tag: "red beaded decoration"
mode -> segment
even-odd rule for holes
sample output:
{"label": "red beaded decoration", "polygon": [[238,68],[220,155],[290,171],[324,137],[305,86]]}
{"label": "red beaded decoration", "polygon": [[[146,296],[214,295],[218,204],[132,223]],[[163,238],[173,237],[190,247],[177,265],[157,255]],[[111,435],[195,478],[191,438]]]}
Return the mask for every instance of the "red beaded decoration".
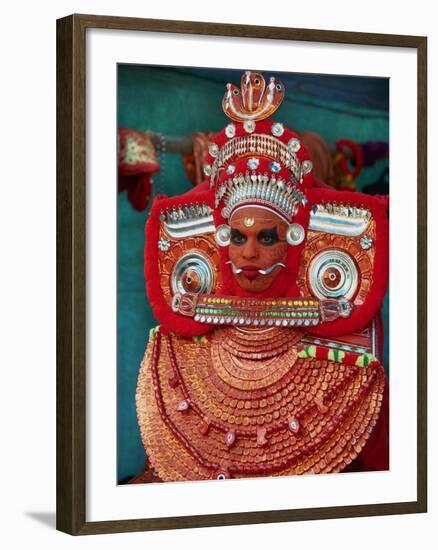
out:
{"label": "red beaded decoration", "polygon": [[[377,371],[372,371],[366,381],[354,397],[350,397],[346,407],[338,412],[324,427],[318,430],[318,435],[303,449],[295,450],[292,446],[288,456],[280,459],[273,459],[270,463],[250,464],[230,464],[224,470],[224,466],[210,461],[198,451],[192,442],[184,435],[171,418],[166,409],[160,387],[158,367],[160,354],[162,335],[158,332],[153,343],[151,362],[151,370],[158,410],[163,421],[183,446],[195,459],[200,464],[209,470],[215,472],[214,477],[223,479],[233,475],[259,475],[270,474],[291,466],[305,456],[309,456],[325,443],[351,413],[355,406],[362,401],[372,388],[375,380]],[[197,403],[191,399],[177,363],[171,336],[165,336],[167,343],[168,355],[174,376],[178,380],[184,399],[179,402],[178,410],[190,414],[197,414],[201,420],[199,429],[202,434],[207,436],[210,428],[224,432],[224,442],[229,449],[236,444],[238,438],[252,437],[256,439],[257,444],[263,447],[269,443],[266,436],[287,428],[295,435],[303,431],[301,419],[313,409],[319,409],[324,406],[322,396],[316,396],[295,415],[286,420],[270,426],[241,429],[237,429],[216,420],[209,420]],[[327,390],[325,398],[330,399],[339,391],[351,382],[360,369],[351,367],[342,380]]]}

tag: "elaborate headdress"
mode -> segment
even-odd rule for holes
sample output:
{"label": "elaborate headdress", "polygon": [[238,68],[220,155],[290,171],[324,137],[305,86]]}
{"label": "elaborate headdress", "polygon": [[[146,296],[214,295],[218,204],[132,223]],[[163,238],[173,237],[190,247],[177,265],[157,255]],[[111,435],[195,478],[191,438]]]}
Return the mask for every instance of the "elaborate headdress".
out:
{"label": "elaborate headdress", "polygon": [[[156,197],[147,225],[145,268],[148,296],[155,314],[163,329],[186,335],[202,334],[215,324],[271,324],[302,327],[319,334],[341,334],[362,328],[370,321],[380,306],[387,285],[387,206],[375,198],[357,193],[335,191],[315,185],[311,159],[299,135],[280,122],[267,119],[279,108],[284,96],[284,85],[271,76],[268,85],[261,74],[245,71],[239,88],[228,83],[222,103],[224,112],[231,120],[210,144],[204,170],[207,179],[186,194],[175,197]],[[285,266],[266,291],[249,294],[237,284],[229,263],[230,219],[238,208],[250,205],[272,210],[288,224],[286,238],[289,244]]]}
{"label": "elaborate headdress", "polygon": [[[312,185],[312,162],[297,134],[279,122],[264,120],[277,110],[284,98],[284,85],[272,76],[267,86],[262,74],[246,71],[241,78],[241,88],[228,84],[222,103],[224,112],[233,120],[217,136],[209,148],[209,161],[203,166],[214,194],[214,208],[220,210],[220,214],[224,220],[228,220],[236,209],[249,204],[261,206],[272,210],[291,225],[300,207],[307,204],[306,190]],[[300,244],[304,237],[304,229],[295,223],[288,233],[289,244]],[[218,234],[218,244],[226,244],[227,231],[223,226]]]}

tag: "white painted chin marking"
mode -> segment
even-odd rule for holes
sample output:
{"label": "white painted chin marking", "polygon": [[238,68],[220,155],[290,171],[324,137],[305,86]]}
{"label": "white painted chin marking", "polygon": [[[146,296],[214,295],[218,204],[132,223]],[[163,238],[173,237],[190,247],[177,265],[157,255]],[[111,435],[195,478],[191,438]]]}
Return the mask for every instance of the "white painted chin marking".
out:
{"label": "white painted chin marking", "polygon": [[[273,270],[277,267],[286,267],[285,264],[281,263],[282,262],[278,262],[265,269],[259,269],[258,272],[262,275],[266,276],[273,272]],[[231,260],[230,260],[226,262],[226,264],[230,264],[232,269],[233,274],[240,274],[243,270],[239,268],[237,268]]]}

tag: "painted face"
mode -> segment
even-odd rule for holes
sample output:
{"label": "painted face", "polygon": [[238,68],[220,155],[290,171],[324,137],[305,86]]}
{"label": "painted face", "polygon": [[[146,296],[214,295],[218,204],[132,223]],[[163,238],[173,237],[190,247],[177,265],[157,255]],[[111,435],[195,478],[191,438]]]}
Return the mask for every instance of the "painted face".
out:
{"label": "painted face", "polygon": [[288,224],[272,211],[256,206],[238,208],[233,214],[229,222],[231,230],[231,241],[229,247],[229,257],[235,278],[240,287],[249,292],[260,292],[267,289],[285,267],[288,245],[285,238]]}

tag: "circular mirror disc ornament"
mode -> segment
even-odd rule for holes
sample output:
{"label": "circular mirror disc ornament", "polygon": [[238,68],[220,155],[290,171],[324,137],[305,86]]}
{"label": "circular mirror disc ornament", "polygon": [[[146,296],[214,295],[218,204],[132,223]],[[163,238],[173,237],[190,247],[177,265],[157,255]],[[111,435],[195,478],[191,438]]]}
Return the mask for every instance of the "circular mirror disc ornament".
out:
{"label": "circular mirror disc ornament", "polygon": [[293,246],[297,246],[303,242],[305,235],[305,230],[300,224],[294,223],[288,227],[286,234],[286,239],[288,243]]}
{"label": "circular mirror disc ornament", "polygon": [[331,250],[330,249],[321,252],[314,257],[310,264],[309,271],[309,281],[312,292],[320,299],[333,298],[343,298],[350,300],[356,292],[359,282],[359,274],[355,263],[352,257],[347,253],[340,250]]}
{"label": "circular mirror disc ornament", "polygon": [[215,238],[216,242],[219,246],[224,247],[228,246],[230,243],[231,234],[231,230],[229,226],[225,224],[219,226],[216,230],[215,234]]}
{"label": "circular mirror disc ornament", "polygon": [[213,267],[209,259],[197,252],[189,252],[179,258],[174,267],[171,276],[171,282],[173,294],[184,294],[188,292],[199,294],[209,293],[212,291],[214,282],[214,274]]}

